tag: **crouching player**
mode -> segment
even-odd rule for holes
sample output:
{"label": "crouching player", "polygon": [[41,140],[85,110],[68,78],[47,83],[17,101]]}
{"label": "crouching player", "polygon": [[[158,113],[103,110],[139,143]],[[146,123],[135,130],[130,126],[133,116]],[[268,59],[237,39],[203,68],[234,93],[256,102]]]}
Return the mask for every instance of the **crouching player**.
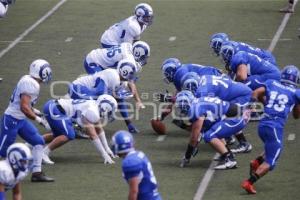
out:
{"label": "crouching player", "polygon": [[242,183],[242,188],[246,190],[250,194],[256,194],[256,191],[253,185],[256,181],[270,171],[274,169],[276,163],[282,150],[283,134],[284,126],[287,120],[289,112],[293,109],[293,114],[294,118],[300,118],[300,91],[296,88],[300,81],[300,72],[298,68],[294,66],[286,66],[281,73],[281,81],[269,80],[265,82],[264,86],[257,89],[253,92],[253,97],[265,103],[264,111],[266,115],[261,120],[258,126],[258,133],[264,144],[264,153],[256,158],[257,159],[251,161],[250,166],[250,178]]}
{"label": "crouching player", "polygon": [[7,151],[7,155],[5,160],[0,161],[0,200],[5,200],[5,191],[12,189],[13,198],[11,199],[16,200],[21,200],[22,198],[20,183],[28,174],[30,170],[33,158],[30,150],[25,144],[19,143],[15,143],[10,146],[9,147]]}
{"label": "crouching player", "polygon": [[161,200],[160,193],[159,195],[158,189],[157,182],[152,169],[152,166],[146,155],[143,152],[134,150],[134,141],[132,136],[129,132],[121,130],[115,133],[112,138],[112,148],[115,154],[116,154],[123,159],[122,164],[123,175],[129,185],[129,191],[128,200]]}
{"label": "crouching player", "polygon": [[71,140],[75,139],[75,133],[74,129],[72,125],[72,120],[74,120],[82,127],[86,129],[86,132],[89,136],[97,150],[101,155],[104,159],[104,163],[112,164],[115,162],[111,159],[115,157],[108,145],[105,135],[105,133],[102,127],[108,122],[112,121],[116,110],[117,110],[117,102],[112,96],[104,94],[98,97],[97,101],[91,100],[77,100],[67,99],[51,100],[46,103],[44,107],[44,111],[47,120],[53,132],[53,133],[44,135],[45,141],[50,142],[44,149],[43,161],[48,164],[53,164],[55,163],[48,158],[50,152],[66,143]]}
{"label": "crouching player", "polygon": [[236,168],[237,163],[232,152],[226,147],[222,139],[229,137],[242,130],[246,125],[248,121],[248,116],[246,115],[239,117],[239,110],[237,104],[231,104],[225,101],[221,101],[219,98],[213,97],[203,97],[196,99],[190,91],[185,90],[177,94],[175,105],[181,115],[188,118],[192,124],[190,139],[186,152],[180,166],[185,167],[190,161],[192,155],[195,156],[197,152],[197,146],[203,132],[203,138],[205,142],[210,144],[221,156],[219,165],[216,166],[215,169],[231,169]]}

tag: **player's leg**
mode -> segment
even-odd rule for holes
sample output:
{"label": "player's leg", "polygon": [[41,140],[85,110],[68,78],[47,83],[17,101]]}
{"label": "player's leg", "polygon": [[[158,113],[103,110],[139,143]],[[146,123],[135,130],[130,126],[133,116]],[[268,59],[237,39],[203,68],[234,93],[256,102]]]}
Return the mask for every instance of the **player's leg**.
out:
{"label": "player's leg", "polygon": [[257,168],[255,172],[251,174],[249,179],[244,181],[241,186],[250,194],[254,194],[257,192],[256,191],[253,185],[256,182],[262,177],[270,171],[273,170],[280,155],[282,148],[282,144],[283,130],[282,128],[272,127],[268,125],[267,126],[260,123],[259,128],[259,134],[260,138],[264,141],[265,156],[264,160],[262,157],[257,157],[257,161],[261,163]]}
{"label": "player's leg", "polygon": [[288,2],[287,6],[279,10],[280,12],[287,13],[293,13],[294,11],[294,0],[288,0]]}
{"label": "player's leg", "polygon": [[43,158],[43,162],[47,164],[54,164],[54,162],[49,159],[49,155],[52,151],[68,142],[69,141],[74,139],[75,138],[75,134],[74,130],[72,126],[73,125],[71,120],[66,116],[64,111],[60,106],[60,109],[58,109],[58,103],[53,100],[49,100],[44,106],[43,112],[44,112],[46,119],[51,127],[53,140],[48,144],[44,147],[43,151],[44,153]]}
{"label": "player's leg", "polygon": [[126,101],[124,100],[126,99],[117,99],[118,104],[118,108],[120,112],[120,113],[124,120],[128,128],[128,131],[131,133],[139,133],[139,131],[132,122],[129,116],[129,115],[128,111],[129,107]]}
{"label": "player's leg", "polygon": [[5,158],[6,156],[7,150],[9,146],[15,142],[17,136],[18,130],[20,127],[23,121],[15,119],[13,117],[4,114],[1,120],[1,125],[0,144],[0,157]]}
{"label": "player's leg", "polygon": [[40,134],[36,127],[30,122],[28,120],[24,120],[22,126],[19,131],[18,133],[20,136],[22,138],[31,145],[32,145],[33,165],[31,181],[34,182],[52,182],[55,180],[51,178],[46,176],[42,171],[42,165],[43,147],[45,143],[43,138]]}
{"label": "player's leg", "polygon": [[4,3],[0,2],[0,18],[6,17],[5,16],[6,14],[8,9],[8,5]]}

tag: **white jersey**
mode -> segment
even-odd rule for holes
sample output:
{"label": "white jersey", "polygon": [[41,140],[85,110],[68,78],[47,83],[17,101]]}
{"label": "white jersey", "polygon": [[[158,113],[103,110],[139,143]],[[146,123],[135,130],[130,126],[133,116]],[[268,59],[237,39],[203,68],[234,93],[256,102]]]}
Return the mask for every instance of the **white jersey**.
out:
{"label": "white jersey", "polygon": [[128,42],[132,44],[134,40],[139,40],[141,33],[145,30],[147,26],[145,24],[141,27],[138,21],[137,20],[136,16],[131,16],[126,19],[120,22],[113,25],[108,29],[104,32],[101,38],[101,43],[108,45],[118,45],[124,42]]}
{"label": "white jersey", "polygon": [[116,89],[120,87],[121,83],[119,73],[114,69],[107,69],[96,73],[92,75],[89,75],[83,76],[73,81],[73,84],[80,85],[82,85],[86,87],[91,90],[93,90],[94,89],[96,85],[97,79],[99,79],[103,80],[108,90],[109,95],[110,94],[113,94],[116,90]]}
{"label": "white jersey", "polygon": [[0,2],[0,18],[6,17],[5,16],[6,14],[8,9],[8,5],[4,5],[4,4]]}
{"label": "white jersey", "polygon": [[0,183],[4,185],[5,186],[5,190],[13,189],[13,188],[27,176],[29,172],[28,171],[24,172],[20,171],[15,178],[15,175],[12,168],[7,160],[3,160],[1,161],[0,162]]}
{"label": "white jersey", "polygon": [[98,105],[97,105],[96,101],[92,100],[81,100],[63,99],[59,99],[58,102],[62,107],[65,111],[67,116],[74,119],[80,126],[83,126],[82,117],[84,117],[91,123],[95,124],[99,122],[100,121],[100,117]]}
{"label": "white jersey", "polygon": [[25,94],[30,96],[31,98],[31,105],[33,106],[37,101],[39,95],[40,89],[40,84],[33,78],[29,75],[24,75],[19,81],[16,87],[13,92],[12,96],[11,96],[9,105],[5,111],[5,114],[9,115],[17,119],[26,119],[26,118],[25,114],[21,111],[20,104],[21,98],[21,94]]}
{"label": "white jersey", "polygon": [[119,61],[126,58],[135,60],[132,51],[132,44],[128,43],[123,43],[120,45],[116,46],[112,48],[105,49],[95,49],[90,52],[86,57],[86,62],[89,63],[87,64],[94,63],[100,66],[104,69],[112,68],[116,68]]}

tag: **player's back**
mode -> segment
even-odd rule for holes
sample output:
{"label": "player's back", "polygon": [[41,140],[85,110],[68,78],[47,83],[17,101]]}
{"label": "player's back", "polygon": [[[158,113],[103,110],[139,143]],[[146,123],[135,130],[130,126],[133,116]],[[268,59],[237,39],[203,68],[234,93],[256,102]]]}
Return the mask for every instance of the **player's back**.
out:
{"label": "player's back", "polygon": [[27,176],[28,172],[22,172],[20,171],[16,177],[8,161],[7,160],[3,160],[1,161],[0,162],[0,183],[4,185],[5,186],[5,190],[13,189],[17,183],[18,183],[24,179]]}
{"label": "player's back", "polygon": [[291,86],[284,84],[280,83],[279,81],[273,80],[269,80],[265,82],[265,84],[266,104],[264,108],[265,116],[261,121],[262,122],[274,124],[274,126],[284,126],[285,123],[291,110],[294,106],[295,104],[299,103],[299,100],[297,96],[297,89]]}
{"label": "player's back", "polygon": [[137,20],[135,16],[131,16],[113,25],[108,29],[105,31],[101,38],[101,43],[109,45],[118,45],[124,42],[127,42],[132,43],[135,38],[140,36],[141,33],[145,30],[146,26],[141,27]]}
{"label": "player's back", "polygon": [[269,62],[264,60],[258,56],[244,51],[240,51],[233,55],[231,62],[230,61],[231,70],[236,73],[238,69],[239,65],[243,64],[247,65],[247,73],[249,76],[252,75],[259,75],[269,73],[276,73],[280,74],[278,67]]}
{"label": "player's back", "polygon": [[29,75],[24,75],[19,81],[16,86],[14,90],[12,95],[11,95],[9,104],[6,110],[5,109],[5,114],[9,115],[17,119],[24,119],[26,118],[25,114],[21,111],[20,105],[21,99],[21,94],[26,94],[30,96],[31,98],[31,105],[34,105],[37,101],[39,95],[40,87],[39,83],[33,78]]}
{"label": "player's back", "polygon": [[190,110],[189,114],[189,118],[192,123],[196,121],[199,117],[205,117],[205,118],[203,126],[202,131],[206,131],[207,130],[215,123],[221,120],[228,110],[230,105],[229,103],[220,99],[216,97],[199,97],[193,104]]}
{"label": "player's back", "polygon": [[155,197],[159,196],[158,190],[157,187],[157,182],[152,169],[152,166],[146,155],[143,152],[139,151],[132,151],[125,157],[122,163],[122,166],[124,177],[127,181],[131,178],[136,176],[141,177],[141,182],[139,183],[139,187],[138,200],[150,200],[155,199]]}
{"label": "player's back", "polygon": [[213,97],[215,96],[221,99],[221,100],[230,102],[240,97],[247,96],[251,97],[250,96],[252,92],[252,90],[244,84],[242,83],[236,82],[227,77],[220,76],[216,76],[206,75],[208,76],[203,76],[201,79],[200,84],[196,92],[196,97],[210,96]]}

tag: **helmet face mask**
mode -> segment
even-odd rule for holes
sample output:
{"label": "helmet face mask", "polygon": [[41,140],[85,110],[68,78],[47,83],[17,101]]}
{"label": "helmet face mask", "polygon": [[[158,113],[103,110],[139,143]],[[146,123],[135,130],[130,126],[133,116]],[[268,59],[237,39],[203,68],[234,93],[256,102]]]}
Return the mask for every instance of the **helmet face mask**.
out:
{"label": "helmet face mask", "polygon": [[112,138],[112,150],[114,154],[124,154],[129,153],[129,152],[134,150],[134,140],[132,136],[129,132],[122,130],[115,133]]}
{"label": "helmet face mask", "polygon": [[180,92],[176,95],[176,100],[175,105],[176,109],[180,115],[181,117],[185,117],[189,115],[192,105],[192,103],[195,97],[194,96],[191,92],[187,90],[184,90]]}
{"label": "helmet face mask", "polygon": [[120,75],[123,79],[128,81],[132,81],[136,80],[137,70],[138,70],[135,64],[130,60],[124,59],[118,63],[118,65],[117,69]]}
{"label": "helmet face mask", "polygon": [[181,65],[180,61],[176,58],[167,58],[163,63],[161,69],[162,69],[162,73],[164,82],[168,84],[172,82],[173,82],[174,76],[176,72],[176,71]]}
{"label": "helmet face mask", "polygon": [[52,77],[52,71],[50,67],[50,65],[46,60],[40,59],[36,59],[38,60],[33,61],[30,66],[29,69],[29,73],[31,77],[38,79],[45,83],[49,83],[51,81]]}
{"label": "helmet face mask", "polygon": [[133,54],[136,62],[137,62],[142,66],[146,65],[147,64],[147,60],[150,55],[150,49],[149,45],[146,42],[140,41],[133,43]]}
{"label": "helmet face mask", "polygon": [[225,33],[215,33],[217,34],[213,34],[211,37],[210,44],[211,49],[212,47],[213,53],[217,56],[221,55],[220,54],[221,47],[223,43],[229,41],[229,38],[227,34]]}
{"label": "helmet face mask", "polygon": [[225,63],[223,64],[229,65],[231,61],[232,57],[233,56],[235,52],[234,47],[231,43],[225,43],[227,44],[223,44],[221,48],[220,52],[222,59],[222,61]]}
{"label": "helmet face mask", "polygon": [[152,8],[149,4],[143,3],[139,4],[135,7],[135,14],[137,18],[137,20],[141,23],[146,25],[149,26],[152,24],[153,20],[153,12]]}
{"label": "helmet face mask", "polygon": [[295,66],[291,65],[288,65],[283,68],[281,72],[281,80],[279,80],[283,83],[294,86],[295,87],[299,87],[300,83],[300,73],[299,69]]}
{"label": "helmet face mask", "polygon": [[30,150],[25,144],[19,143],[15,143],[9,147],[7,151],[7,159],[10,164],[12,168],[15,172],[19,172],[20,171],[25,172],[31,169],[32,165],[32,162],[33,158]]}
{"label": "helmet face mask", "polygon": [[102,95],[100,95],[97,100],[98,105],[99,109],[99,113],[101,120],[102,125],[109,123],[113,121],[114,121],[115,117],[115,113],[117,109],[117,103],[115,99],[111,96],[106,94]]}

